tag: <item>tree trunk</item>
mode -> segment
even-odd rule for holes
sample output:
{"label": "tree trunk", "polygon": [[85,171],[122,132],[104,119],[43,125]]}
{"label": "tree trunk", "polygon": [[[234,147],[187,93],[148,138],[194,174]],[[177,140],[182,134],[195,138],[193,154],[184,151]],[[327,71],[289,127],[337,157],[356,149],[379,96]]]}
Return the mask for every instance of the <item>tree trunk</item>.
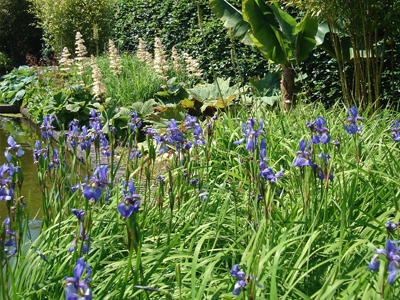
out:
{"label": "tree trunk", "polygon": [[294,100],[294,95],[295,85],[294,83],[295,73],[294,69],[289,66],[282,66],[282,74],[280,88],[281,86],[281,99],[283,110],[286,112],[290,111],[293,105],[294,106],[295,105]]}

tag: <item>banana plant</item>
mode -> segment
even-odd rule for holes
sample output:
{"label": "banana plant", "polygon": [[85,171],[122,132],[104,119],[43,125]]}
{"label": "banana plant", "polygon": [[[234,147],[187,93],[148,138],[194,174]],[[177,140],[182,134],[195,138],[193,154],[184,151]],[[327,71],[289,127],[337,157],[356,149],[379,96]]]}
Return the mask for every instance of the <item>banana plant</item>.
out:
{"label": "banana plant", "polygon": [[284,111],[289,111],[293,105],[295,84],[294,85],[295,73],[293,65],[306,59],[311,51],[318,45],[324,41],[324,37],[327,32],[327,27],[323,27],[319,28],[317,19],[311,17],[307,14],[299,23],[287,13],[280,9],[279,5],[275,0],[271,5],[262,0],[243,0],[241,12],[224,0],[209,0],[211,9],[215,15],[224,22],[224,27],[231,31],[232,36],[239,39],[244,43],[248,45],[254,45],[258,48],[262,55],[272,63],[279,65],[282,69],[282,75],[280,84],[282,93],[281,100]]}

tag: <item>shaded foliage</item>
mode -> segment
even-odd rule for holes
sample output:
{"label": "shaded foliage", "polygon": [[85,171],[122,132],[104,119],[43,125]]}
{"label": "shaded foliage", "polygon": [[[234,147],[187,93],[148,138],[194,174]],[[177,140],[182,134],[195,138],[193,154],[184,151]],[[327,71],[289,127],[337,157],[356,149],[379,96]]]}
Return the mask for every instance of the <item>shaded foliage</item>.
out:
{"label": "shaded foliage", "polygon": [[[16,66],[24,64],[26,60],[26,54],[32,54],[39,57],[41,46],[42,31],[39,29],[31,25],[35,20],[33,14],[29,12],[29,1],[25,0],[2,0],[0,3],[0,52],[5,53],[11,61],[11,64],[8,60],[8,66],[3,69],[0,66],[0,74],[4,73],[10,69],[10,65]],[[2,58],[0,64],[3,65],[3,61],[7,59]]]}

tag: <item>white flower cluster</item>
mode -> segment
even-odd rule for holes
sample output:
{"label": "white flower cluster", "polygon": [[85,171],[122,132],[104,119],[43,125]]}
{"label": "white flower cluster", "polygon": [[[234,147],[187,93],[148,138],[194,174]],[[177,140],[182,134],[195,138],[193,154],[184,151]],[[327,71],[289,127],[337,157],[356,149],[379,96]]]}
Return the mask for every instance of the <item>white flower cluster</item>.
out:
{"label": "white flower cluster", "polygon": [[155,43],[154,48],[155,46],[154,55],[154,65],[155,71],[158,75],[158,77],[164,81],[168,81],[168,77],[167,75],[169,68],[168,63],[168,59],[161,41],[157,36],[155,39]]}
{"label": "white flower cluster", "polygon": [[172,49],[172,53],[171,58],[172,56],[174,69],[177,73],[179,73],[183,71],[181,64],[181,60],[179,55],[175,47],[173,45]]}
{"label": "white flower cluster", "polygon": [[138,60],[145,63],[149,66],[153,65],[152,64],[152,57],[151,55],[146,49],[144,41],[140,38],[139,39],[139,43],[138,47],[137,56]]}
{"label": "white flower cluster", "polygon": [[186,69],[188,73],[188,77],[191,78],[201,79],[203,74],[202,73],[203,71],[199,69],[199,65],[198,61],[185,52],[183,55],[183,56],[186,63]]}
{"label": "white flower cluster", "polygon": [[60,61],[59,62],[61,68],[59,69],[62,71],[66,71],[66,72],[71,70],[72,69],[73,61],[74,61],[73,59],[69,59],[69,56],[71,56],[67,47],[64,47],[61,57]]}
{"label": "white flower cluster", "polygon": [[91,66],[93,70],[92,73],[92,77],[94,81],[93,84],[92,90],[95,97],[98,100],[106,96],[106,92],[105,85],[101,80],[102,79],[102,75],[93,55],[91,55]]}
{"label": "white flower cluster", "polygon": [[77,61],[78,71],[79,69],[78,75],[82,75],[86,73],[85,69],[90,63],[89,64],[88,59],[85,55],[87,54],[86,46],[85,48],[84,43],[85,42],[80,33],[81,32],[77,32],[76,35],[76,41],[75,43],[76,47],[75,52],[76,56],[75,60]]}
{"label": "white flower cluster", "polygon": [[109,51],[110,67],[111,71],[114,75],[118,75],[121,74],[121,71],[123,67],[120,61],[120,56],[118,55],[118,51],[115,46],[112,40],[109,40]]}

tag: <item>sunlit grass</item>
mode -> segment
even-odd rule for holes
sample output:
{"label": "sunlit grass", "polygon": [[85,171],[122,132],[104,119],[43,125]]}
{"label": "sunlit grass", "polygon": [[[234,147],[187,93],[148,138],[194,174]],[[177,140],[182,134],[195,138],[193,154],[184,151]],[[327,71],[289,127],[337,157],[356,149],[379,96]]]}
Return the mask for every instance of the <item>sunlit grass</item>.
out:
{"label": "sunlit grass", "polygon": [[[398,114],[388,110],[362,112],[365,119],[361,135],[355,139],[344,130],[344,123],[347,117],[347,109],[338,104],[327,111],[320,105],[300,105],[290,114],[267,110],[261,105],[220,114],[215,126],[210,148],[191,153],[191,162],[183,167],[174,165],[174,158],[164,158],[155,165],[164,164],[171,171],[165,173],[164,197],[160,196],[160,188],[153,180],[155,174],[149,175],[150,180],[146,180],[146,170],[151,172],[153,163],[145,158],[132,177],[143,179],[135,181],[143,190],[138,223],[142,237],[140,248],[143,278],[138,270],[137,256],[134,251],[130,267],[125,221],[118,213],[117,205],[121,197],[121,183],[112,188],[110,203],[96,203],[91,210],[93,226],[90,235],[93,249],[84,259],[91,263],[94,299],[218,299],[235,299],[232,293],[236,279],[228,273],[236,263],[247,273],[258,278],[261,288],[253,282],[236,299],[249,299],[249,292],[256,299],[396,299],[400,291],[398,279],[390,289],[383,261],[379,274],[367,269],[375,248],[384,248],[388,236],[384,225],[388,219],[399,221],[398,205],[400,165],[399,160],[399,145],[394,142],[390,134],[391,125]],[[71,276],[78,255],[67,252],[78,224],[75,216],[65,211],[65,215],[55,214],[54,225],[44,229],[33,245],[46,255],[50,263],[43,262],[32,249],[21,255],[20,265],[15,266],[15,292],[23,298],[42,299],[60,299],[65,276]],[[249,177],[253,166],[258,164],[243,144],[237,146],[232,143],[242,138],[242,124],[250,117],[264,120],[262,137],[266,138],[268,164],[275,172],[285,168],[284,177],[278,180],[270,216],[265,219],[262,202],[257,205],[258,179]],[[304,124],[322,116],[327,120],[326,126],[330,128],[331,140],[341,141],[339,150],[333,144],[313,146],[315,158],[321,152],[330,153],[334,174],[333,182],[326,183],[312,177],[302,177],[299,169],[292,166],[300,140],[310,141],[310,130]],[[207,200],[203,202],[193,186],[183,180],[182,173],[191,169],[191,176],[200,178],[207,193]],[[82,207],[83,194],[72,195],[62,192],[65,197],[58,207]],[[160,291],[147,291],[133,286],[154,287]],[[400,240],[397,228],[389,239]],[[355,156],[356,142],[358,151],[358,164]],[[210,155],[207,165],[207,151]]]}

